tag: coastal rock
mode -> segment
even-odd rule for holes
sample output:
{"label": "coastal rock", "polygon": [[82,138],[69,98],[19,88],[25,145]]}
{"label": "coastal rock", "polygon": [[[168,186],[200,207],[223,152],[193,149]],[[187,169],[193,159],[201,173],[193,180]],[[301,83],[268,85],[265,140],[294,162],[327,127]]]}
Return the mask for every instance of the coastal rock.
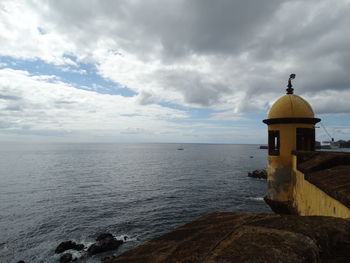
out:
{"label": "coastal rock", "polygon": [[78,244],[72,241],[65,241],[60,243],[55,250],[55,253],[58,254],[70,249],[71,249],[79,251],[85,248],[83,244]]}
{"label": "coastal rock", "polygon": [[160,262],[200,262],[204,263],[221,262],[282,262],[286,263],[303,262],[349,262],[350,252],[350,220],[323,216],[302,216],[266,214],[215,212],[188,223],[164,235],[154,239],[140,246],[126,252],[116,258],[105,261],[105,263],[140,262],[147,263]]}
{"label": "coastal rock", "polygon": [[66,253],[62,255],[59,260],[60,263],[64,263],[71,262],[73,258],[72,254],[70,253]]}
{"label": "coastal rock", "polygon": [[248,172],[248,177],[256,178],[261,179],[267,179],[267,171],[264,169],[260,169],[262,170],[256,170],[252,172]]}
{"label": "coastal rock", "polygon": [[98,241],[100,241],[106,239],[114,239],[113,235],[110,233],[101,233],[103,234],[99,234],[95,240]]}
{"label": "coastal rock", "polygon": [[91,245],[88,249],[88,253],[89,255],[93,255],[107,251],[113,250],[118,248],[123,242],[123,241],[115,239],[112,234],[106,233],[102,233],[104,234],[100,234],[96,239],[97,242]]}

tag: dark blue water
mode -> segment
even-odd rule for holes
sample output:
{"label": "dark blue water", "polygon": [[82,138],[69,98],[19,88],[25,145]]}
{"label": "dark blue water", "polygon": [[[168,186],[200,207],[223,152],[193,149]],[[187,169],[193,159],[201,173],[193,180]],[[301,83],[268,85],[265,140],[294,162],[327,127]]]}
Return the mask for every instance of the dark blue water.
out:
{"label": "dark blue water", "polygon": [[53,254],[55,247],[62,241],[71,239],[86,244],[92,243],[97,233],[109,231],[117,236],[127,235],[130,240],[122,245],[117,252],[113,252],[86,259],[82,262],[98,262],[105,256],[116,255],[198,217],[214,211],[234,211],[271,212],[262,199],[266,190],[266,181],[247,177],[247,172],[266,167],[267,150],[259,150],[257,145],[228,145],[184,144],[184,151],[176,150],[180,145],[172,144],[54,144],[22,145],[0,144],[0,262],[15,262],[22,260],[29,262],[58,262],[58,256]]}

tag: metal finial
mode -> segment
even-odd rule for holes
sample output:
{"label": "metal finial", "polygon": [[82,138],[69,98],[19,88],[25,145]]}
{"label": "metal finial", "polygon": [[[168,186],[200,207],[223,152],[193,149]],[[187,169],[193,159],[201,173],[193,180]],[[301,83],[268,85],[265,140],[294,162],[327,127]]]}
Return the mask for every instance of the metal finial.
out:
{"label": "metal finial", "polygon": [[291,87],[293,87],[291,81],[293,78],[294,80],[296,76],[295,74],[291,74],[289,78],[287,88],[288,86],[287,90],[286,88],[287,94],[293,94],[294,89]]}

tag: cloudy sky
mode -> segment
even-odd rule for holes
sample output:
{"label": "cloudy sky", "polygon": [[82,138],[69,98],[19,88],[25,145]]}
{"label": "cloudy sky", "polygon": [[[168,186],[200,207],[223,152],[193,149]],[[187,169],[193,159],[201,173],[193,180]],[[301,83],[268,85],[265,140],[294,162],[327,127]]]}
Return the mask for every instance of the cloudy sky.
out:
{"label": "cloudy sky", "polygon": [[[146,0],[107,0],[101,1],[93,0],[27,1],[0,0],[0,141],[105,142],[190,142],[225,143],[265,143],[267,127],[262,123],[272,103],[284,94],[289,74],[295,72],[297,76],[294,82],[295,93],[307,99],[329,133],[337,139],[350,139],[350,0],[316,0],[294,1],[268,0],[263,1],[235,0]],[[317,139],[322,140],[329,139],[322,127],[317,130]]]}

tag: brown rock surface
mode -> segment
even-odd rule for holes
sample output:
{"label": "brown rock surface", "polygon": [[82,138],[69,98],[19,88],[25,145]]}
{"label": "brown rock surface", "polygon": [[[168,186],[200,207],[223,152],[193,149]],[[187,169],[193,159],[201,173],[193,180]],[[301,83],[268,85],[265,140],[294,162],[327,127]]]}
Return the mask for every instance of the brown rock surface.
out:
{"label": "brown rock surface", "polygon": [[350,221],[345,219],[313,216],[304,217],[287,215],[215,212],[184,225],[167,234],[152,240],[121,255],[104,262],[113,263],[128,262],[132,263],[183,262],[272,262],[348,262],[350,255]]}

